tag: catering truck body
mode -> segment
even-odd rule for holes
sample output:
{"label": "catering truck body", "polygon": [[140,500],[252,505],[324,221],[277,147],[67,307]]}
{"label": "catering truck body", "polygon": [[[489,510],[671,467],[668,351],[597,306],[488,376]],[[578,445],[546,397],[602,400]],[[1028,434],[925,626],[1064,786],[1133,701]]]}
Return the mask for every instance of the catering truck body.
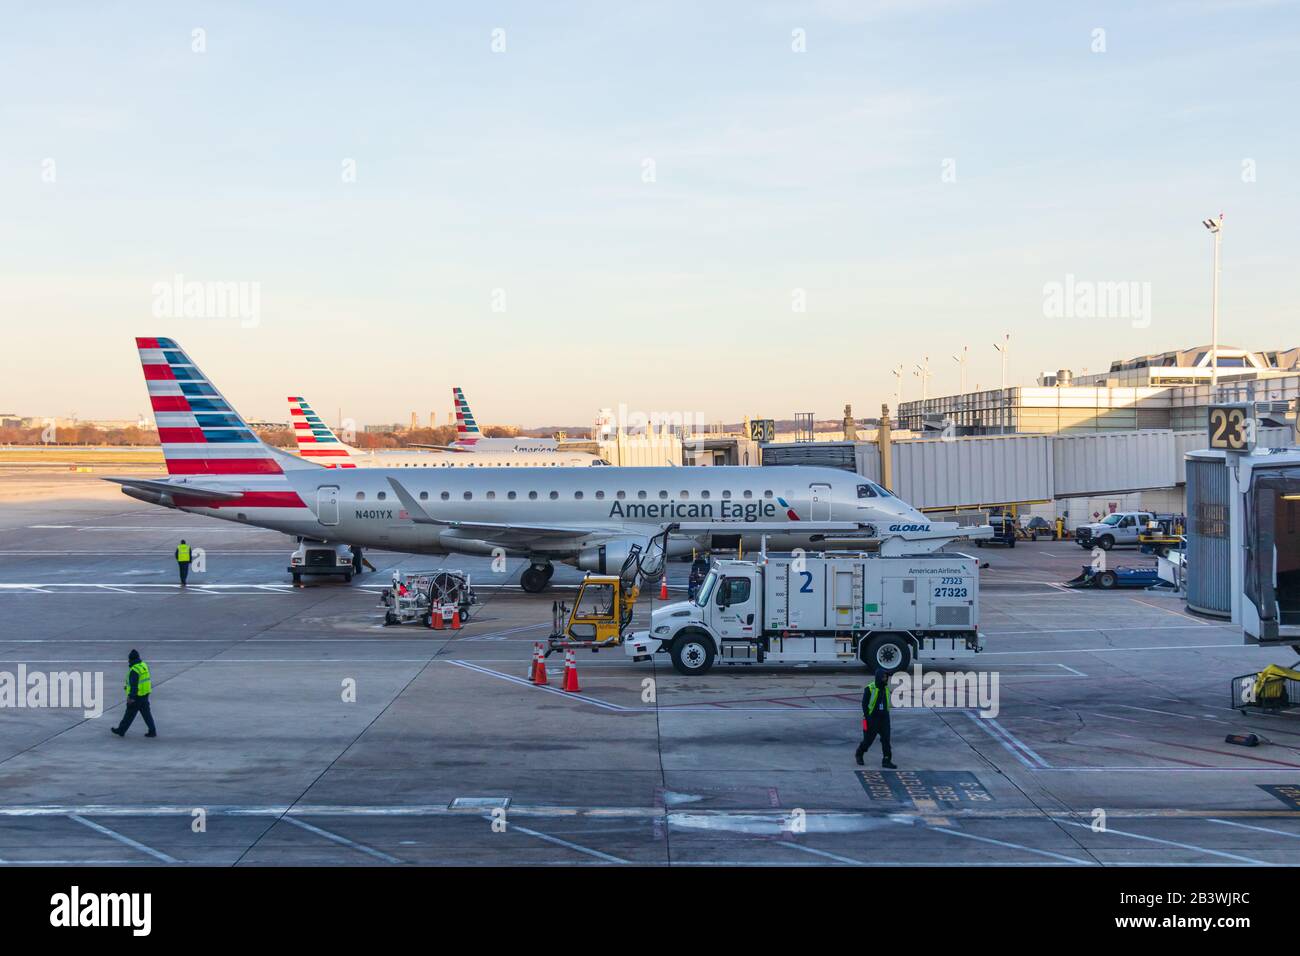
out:
{"label": "catering truck body", "polygon": [[964,657],[981,651],[984,642],[978,632],[978,563],[965,554],[941,553],[911,557],[871,555],[770,556],[757,561],[728,560],[715,562],[693,600],[666,605],[653,612],[649,630],[632,634],[623,645],[634,660],[648,660],[654,653],[668,653],[680,674],[704,673],[716,663],[761,664],[857,663],[891,672],[908,666],[913,656]]}

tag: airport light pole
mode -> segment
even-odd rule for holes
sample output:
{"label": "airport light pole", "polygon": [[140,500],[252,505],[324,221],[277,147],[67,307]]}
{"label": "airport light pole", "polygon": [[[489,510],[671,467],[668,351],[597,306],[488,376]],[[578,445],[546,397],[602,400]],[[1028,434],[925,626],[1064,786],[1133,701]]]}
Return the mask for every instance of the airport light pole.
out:
{"label": "airport light pole", "polygon": [[965,395],[967,382],[966,373],[966,366],[969,348],[968,346],[964,346],[960,355],[956,354],[952,356],[953,360],[959,365],[960,375],[960,393]]}
{"label": "airport light pole", "polygon": [[1003,343],[994,343],[994,348],[1000,352],[1002,360],[1001,383],[1001,388],[999,404],[999,416],[1001,428],[1001,433],[1005,434],[1007,430],[1007,425],[1010,417],[1009,412],[1009,400],[1006,394],[1007,386],[1007,361],[1009,350],[1009,333],[1005,333]]}
{"label": "airport light pole", "polygon": [[1009,351],[1009,333],[1005,333],[1003,343],[994,343],[994,348],[1000,352],[1002,357],[1002,376],[1001,387],[1004,392],[1007,387],[1007,359]]}
{"label": "airport light pole", "polygon": [[1211,344],[1210,358],[1211,366],[1211,393],[1210,398],[1212,402],[1216,399],[1218,382],[1218,340],[1219,318],[1218,314],[1219,298],[1220,255],[1223,217],[1222,211],[1217,219],[1205,219],[1202,223],[1213,235],[1212,315]]}
{"label": "airport light pole", "polygon": [[903,387],[903,379],[904,365],[900,365],[893,369],[892,374],[897,378],[896,393],[896,404],[895,402],[896,415],[901,407]]}
{"label": "airport light pole", "polygon": [[924,401],[928,398],[928,378],[930,377],[929,364],[929,357],[925,356],[923,365],[919,364],[914,366],[916,375],[920,378],[921,384],[921,400]]}

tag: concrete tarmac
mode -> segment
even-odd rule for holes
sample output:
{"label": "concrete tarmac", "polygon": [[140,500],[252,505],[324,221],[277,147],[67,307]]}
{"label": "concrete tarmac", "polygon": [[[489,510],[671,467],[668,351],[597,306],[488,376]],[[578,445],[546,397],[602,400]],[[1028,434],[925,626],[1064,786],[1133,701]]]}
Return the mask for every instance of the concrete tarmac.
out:
{"label": "concrete tarmac", "polygon": [[[560,567],[552,594],[529,596],[514,588],[521,562],[494,574],[486,560],[368,553],[377,573],[292,589],[285,568],[292,545],[283,535],[138,504],[86,476],[46,476],[39,495],[0,496],[0,671],[103,673],[105,710],[97,719],[69,709],[0,708],[0,863],[243,865],[555,864],[626,865],[1262,865],[1300,862],[1300,720],[1240,714],[1231,708],[1229,680],[1273,662],[1291,664],[1290,650],[1246,647],[1237,628],[1190,614],[1168,594],[1063,590],[1090,556],[1072,543],[1023,542],[1015,549],[970,549],[991,566],[982,573],[982,626],[988,650],[973,661],[928,661],[926,669],[997,672],[1001,707],[992,720],[970,709],[904,708],[894,711],[895,773],[880,771],[878,749],[856,767],[864,668],[719,667],[703,677],[680,677],[665,658],[634,664],[619,651],[579,654],[581,695],[559,691],[560,657],[549,658],[550,688],[524,682],[534,642],[548,636],[553,599],[566,597],[581,574]],[[469,570],[484,604],[459,632],[383,626],[377,595],[393,569],[440,566]],[[126,653],[135,646],[152,666],[158,739],[145,739],[139,721],[124,740],[108,733],[122,713]],[[171,553],[181,537],[205,551],[206,567],[181,591]],[[1249,731],[1272,741],[1252,750],[1227,744],[1223,736]],[[673,599],[682,597],[688,565],[670,566]],[[1152,559],[1116,549],[1112,563],[1150,564]]]}

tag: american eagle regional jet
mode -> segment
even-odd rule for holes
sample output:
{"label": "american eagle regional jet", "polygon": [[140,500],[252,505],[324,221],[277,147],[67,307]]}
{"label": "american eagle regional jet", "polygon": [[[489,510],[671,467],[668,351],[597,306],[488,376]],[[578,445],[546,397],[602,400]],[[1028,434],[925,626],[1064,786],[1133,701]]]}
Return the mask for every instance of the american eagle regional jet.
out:
{"label": "american eagle regional jet", "polygon": [[545,590],[556,560],[601,573],[618,569],[634,543],[646,547],[650,538],[672,525],[668,556],[688,553],[692,547],[757,549],[764,540],[772,550],[823,549],[828,543],[907,538],[913,553],[936,548],[957,535],[956,525],[935,523],[871,481],[841,470],[811,467],[625,467],[421,469],[397,468],[329,469],[266,445],[172,338],[141,337],[136,342],[168,472],[164,479],[112,478],[131,497],[162,506],[265,528],[308,539],[416,554],[506,554],[530,560],[519,582],[529,593]]}

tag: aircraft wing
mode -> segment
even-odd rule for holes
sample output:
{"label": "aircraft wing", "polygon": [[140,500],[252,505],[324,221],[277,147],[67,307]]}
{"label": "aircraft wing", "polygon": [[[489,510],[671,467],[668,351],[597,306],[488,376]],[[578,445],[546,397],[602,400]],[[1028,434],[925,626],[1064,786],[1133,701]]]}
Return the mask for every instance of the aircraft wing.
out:
{"label": "aircraft wing", "polygon": [[394,477],[386,477],[404,508],[416,524],[438,525],[450,529],[470,531],[487,540],[508,540],[550,538],[559,539],[600,535],[600,531],[588,527],[465,521],[434,518],[428,513],[417,499]]}
{"label": "aircraft wing", "polygon": [[103,480],[113,482],[128,488],[160,494],[174,495],[211,500],[234,500],[240,498],[243,493],[215,490],[171,481],[104,476]]}
{"label": "aircraft wing", "polygon": [[448,445],[427,444],[415,443],[408,443],[401,447],[437,450],[458,453],[472,453],[471,449],[464,448]]}

